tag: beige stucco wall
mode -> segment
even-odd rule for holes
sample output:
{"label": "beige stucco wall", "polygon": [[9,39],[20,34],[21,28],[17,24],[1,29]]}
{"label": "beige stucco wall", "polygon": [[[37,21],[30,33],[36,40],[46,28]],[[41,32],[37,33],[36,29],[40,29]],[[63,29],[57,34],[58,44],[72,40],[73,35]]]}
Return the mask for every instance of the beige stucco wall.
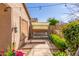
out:
{"label": "beige stucco wall", "polygon": [[[16,45],[16,49],[20,46],[18,45],[22,45],[21,42],[21,31],[24,31],[24,29],[20,27],[24,25],[21,25],[21,19],[25,20],[25,22],[26,20],[28,24],[26,25],[25,23],[25,26],[27,26],[27,30],[28,32],[25,32],[27,35],[28,36],[29,28],[29,19],[25,10],[22,4],[8,4],[12,9],[12,23],[14,20],[13,26],[11,27],[15,27],[16,25],[17,29],[17,33],[15,33],[13,34],[13,38],[14,38],[15,35],[15,39],[13,39],[13,40],[17,43],[15,43]],[[27,41],[28,37],[26,38],[25,41]]]}
{"label": "beige stucco wall", "polygon": [[32,29],[48,29],[49,25],[49,23],[45,22],[32,22]]}
{"label": "beige stucco wall", "polygon": [[5,11],[6,7],[4,4],[0,4],[0,49],[4,49],[10,47],[11,41],[11,9],[9,8],[8,7],[7,11]]}
{"label": "beige stucco wall", "polygon": [[28,26],[28,22],[23,20],[22,18],[21,23],[21,33],[22,33],[26,36],[28,36],[27,32],[28,34],[28,28],[27,30]]}
{"label": "beige stucco wall", "polygon": [[[29,25],[30,25],[29,22],[29,18],[26,11],[25,12],[25,7],[24,9],[23,4],[19,3],[12,3],[14,4],[10,3],[7,3],[5,4],[6,6],[11,8],[11,16],[10,14],[11,18],[10,20],[12,21],[10,21],[11,23],[12,24],[7,26],[11,26],[12,32],[11,36],[9,37],[13,37],[10,39],[12,39],[12,43],[15,42],[15,49],[18,49],[21,43],[20,44],[21,40],[21,31],[24,29],[21,29],[21,19],[24,19],[28,24],[26,26],[26,24],[24,25],[28,28],[27,29],[26,31],[28,31],[24,33],[28,36],[30,34],[28,34],[29,32]],[[16,30],[17,32],[15,34],[15,29],[14,31],[15,26],[17,29]],[[25,39],[25,43],[28,39],[28,37]],[[5,15],[4,17],[7,19]],[[8,15],[7,15],[8,17],[10,16]],[[3,18],[2,15],[1,17]],[[0,8],[1,8],[1,7],[0,6]],[[6,23],[7,25],[7,22]],[[23,25],[22,24],[22,26],[23,26]],[[3,35],[4,35],[4,34],[3,33]]]}

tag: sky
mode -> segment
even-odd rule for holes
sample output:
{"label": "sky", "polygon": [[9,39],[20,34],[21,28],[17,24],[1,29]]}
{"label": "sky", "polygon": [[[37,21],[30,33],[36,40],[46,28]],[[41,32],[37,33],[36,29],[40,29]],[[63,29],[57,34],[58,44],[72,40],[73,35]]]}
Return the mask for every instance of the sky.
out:
{"label": "sky", "polygon": [[[69,16],[65,13],[69,13],[69,11],[65,6],[65,4],[60,4],[56,5],[56,3],[28,3],[26,4],[29,11],[31,17],[34,18],[38,18],[38,21],[41,22],[47,22],[48,18],[55,18],[59,20],[59,21],[68,22],[68,19],[64,19],[68,17]],[[44,7],[45,6],[47,6],[49,7]],[[52,6],[49,6],[50,4]],[[39,6],[44,6],[43,7],[42,7]]]}

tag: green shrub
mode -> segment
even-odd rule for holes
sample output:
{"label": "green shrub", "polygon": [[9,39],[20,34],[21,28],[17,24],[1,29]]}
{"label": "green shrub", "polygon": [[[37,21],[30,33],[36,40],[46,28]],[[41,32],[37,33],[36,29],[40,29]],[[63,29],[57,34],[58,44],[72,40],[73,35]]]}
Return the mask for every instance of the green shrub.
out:
{"label": "green shrub", "polygon": [[60,37],[59,36],[55,34],[51,34],[51,40],[59,49],[63,49],[63,50],[67,48],[67,44],[65,39]]}
{"label": "green shrub", "polygon": [[[77,22],[77,24],[73,22],[74,23],[68,23],[70,24],[67,28],[63,29],[64,36],[67,40],[68,41],[67,44],[68,42],[70,49],[71,47],[71,54],[73,55],[74,55],[79,45],[79,24]],[[73,24],[73,25],[72,26],[72,24]],[[72,53],[73,51],[73,54]]]}
{"label": "green shrub", "polygon": [[62,51],[56,51],[58,52],[54,52],[53,55],[56,56],[67,56],[67,53]]}
{"label": "green shrub", "polygon": [[77,44],[78,46],[79,42],[79,24],[74,26],[70,26],[70,27],[65,29],[64,31],[63,29],[64,37],[72,44]]}
{"label": "green shrub", "polygon": [[61,29],[64,30],[73,26],[74,28],[74,26],[79,24],[79,21],[72,21],[74,22],[70,22],[66,24],[62,25]]}

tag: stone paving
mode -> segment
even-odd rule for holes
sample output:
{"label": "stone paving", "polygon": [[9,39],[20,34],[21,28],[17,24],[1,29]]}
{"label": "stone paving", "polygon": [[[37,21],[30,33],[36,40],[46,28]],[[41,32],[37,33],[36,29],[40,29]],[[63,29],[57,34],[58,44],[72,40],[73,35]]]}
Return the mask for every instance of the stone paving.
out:
{"label": "stone paving", "polygon": [[47,44],[39,44],[35,46],[31,51],[28,56],[52,56],[49,45]]}
{"label": "stone paving", "polygon": [[[26,56],[52,56],[52,52],[56,51],[57,49],[57,47],[53,44],[50,42],[51,41],[47,39],[45,40],[38,39],[40,40],[37,39],[37,40],[32,39],[31,41],[28,41],[28,43],[24,45],[21,49],[26,53]],[[38,43],[35,43],[36,42]]]}
{"label": "stone paving", "polygon": [[[38,39],[40,40],[36,39],[38,40],[33,40],[33,38],[31,42],[29,41],[28,40],[29,43],[24,45],[21,49],[26,53],[26,56],[52,56],[52,52],[55,52],[53,51],[57,49],[55,45],[50,42],[51,41],[47,39],[45,40]],[[41,43],[43,42],[44,42],[46,43]],[[38,43],[34,43],[37,42],[38,42]],[[39,42],[40,42],[40,43],[39,43]]]}

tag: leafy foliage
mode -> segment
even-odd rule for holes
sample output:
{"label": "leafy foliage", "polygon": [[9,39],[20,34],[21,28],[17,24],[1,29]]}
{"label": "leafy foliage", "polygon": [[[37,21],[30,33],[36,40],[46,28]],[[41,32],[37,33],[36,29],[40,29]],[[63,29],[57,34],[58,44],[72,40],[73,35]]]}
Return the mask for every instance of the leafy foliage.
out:
{"label": "leafy foliage", "polygon": [[65,28],[63,30],[64,36],[67,40],[67,42],[69,45],[71,52],[72,52],[74,53],[70,53],[73,55],[76,51],[79,45],[79,22],[72,22],[68,24],[67,24]]}
{"label": "leafy foliage", "polygon": [[56,19],[54,18],[49,18],[48,21],[50,25],[54,25],[60,22]]}
{"label": "leafy foliage", "polygon": [[53,55],[56,56],[67,56],[67,53],[62,51],[56,51],[58,52],[54,52]]}
{"label": "leafy foliage", "polygon": [[68,28],[76,25],[79,24],[79,21],[72,21],[74,22],[70,22],[66,24],[65,24],[60,28],[63,30],[64,30]]}
{"label": "leafy foliage", "polygon": [[14,56],[14,54],[12,50],[13,49],[9,49],[6,53],[5,51],[5,56]]}
{"label": "leafy foliage", "polygon": [[51,41],[59,48],[63,50],[67,48],[66,40],[63,38],[62,38],[55,34],[51,34]]}

